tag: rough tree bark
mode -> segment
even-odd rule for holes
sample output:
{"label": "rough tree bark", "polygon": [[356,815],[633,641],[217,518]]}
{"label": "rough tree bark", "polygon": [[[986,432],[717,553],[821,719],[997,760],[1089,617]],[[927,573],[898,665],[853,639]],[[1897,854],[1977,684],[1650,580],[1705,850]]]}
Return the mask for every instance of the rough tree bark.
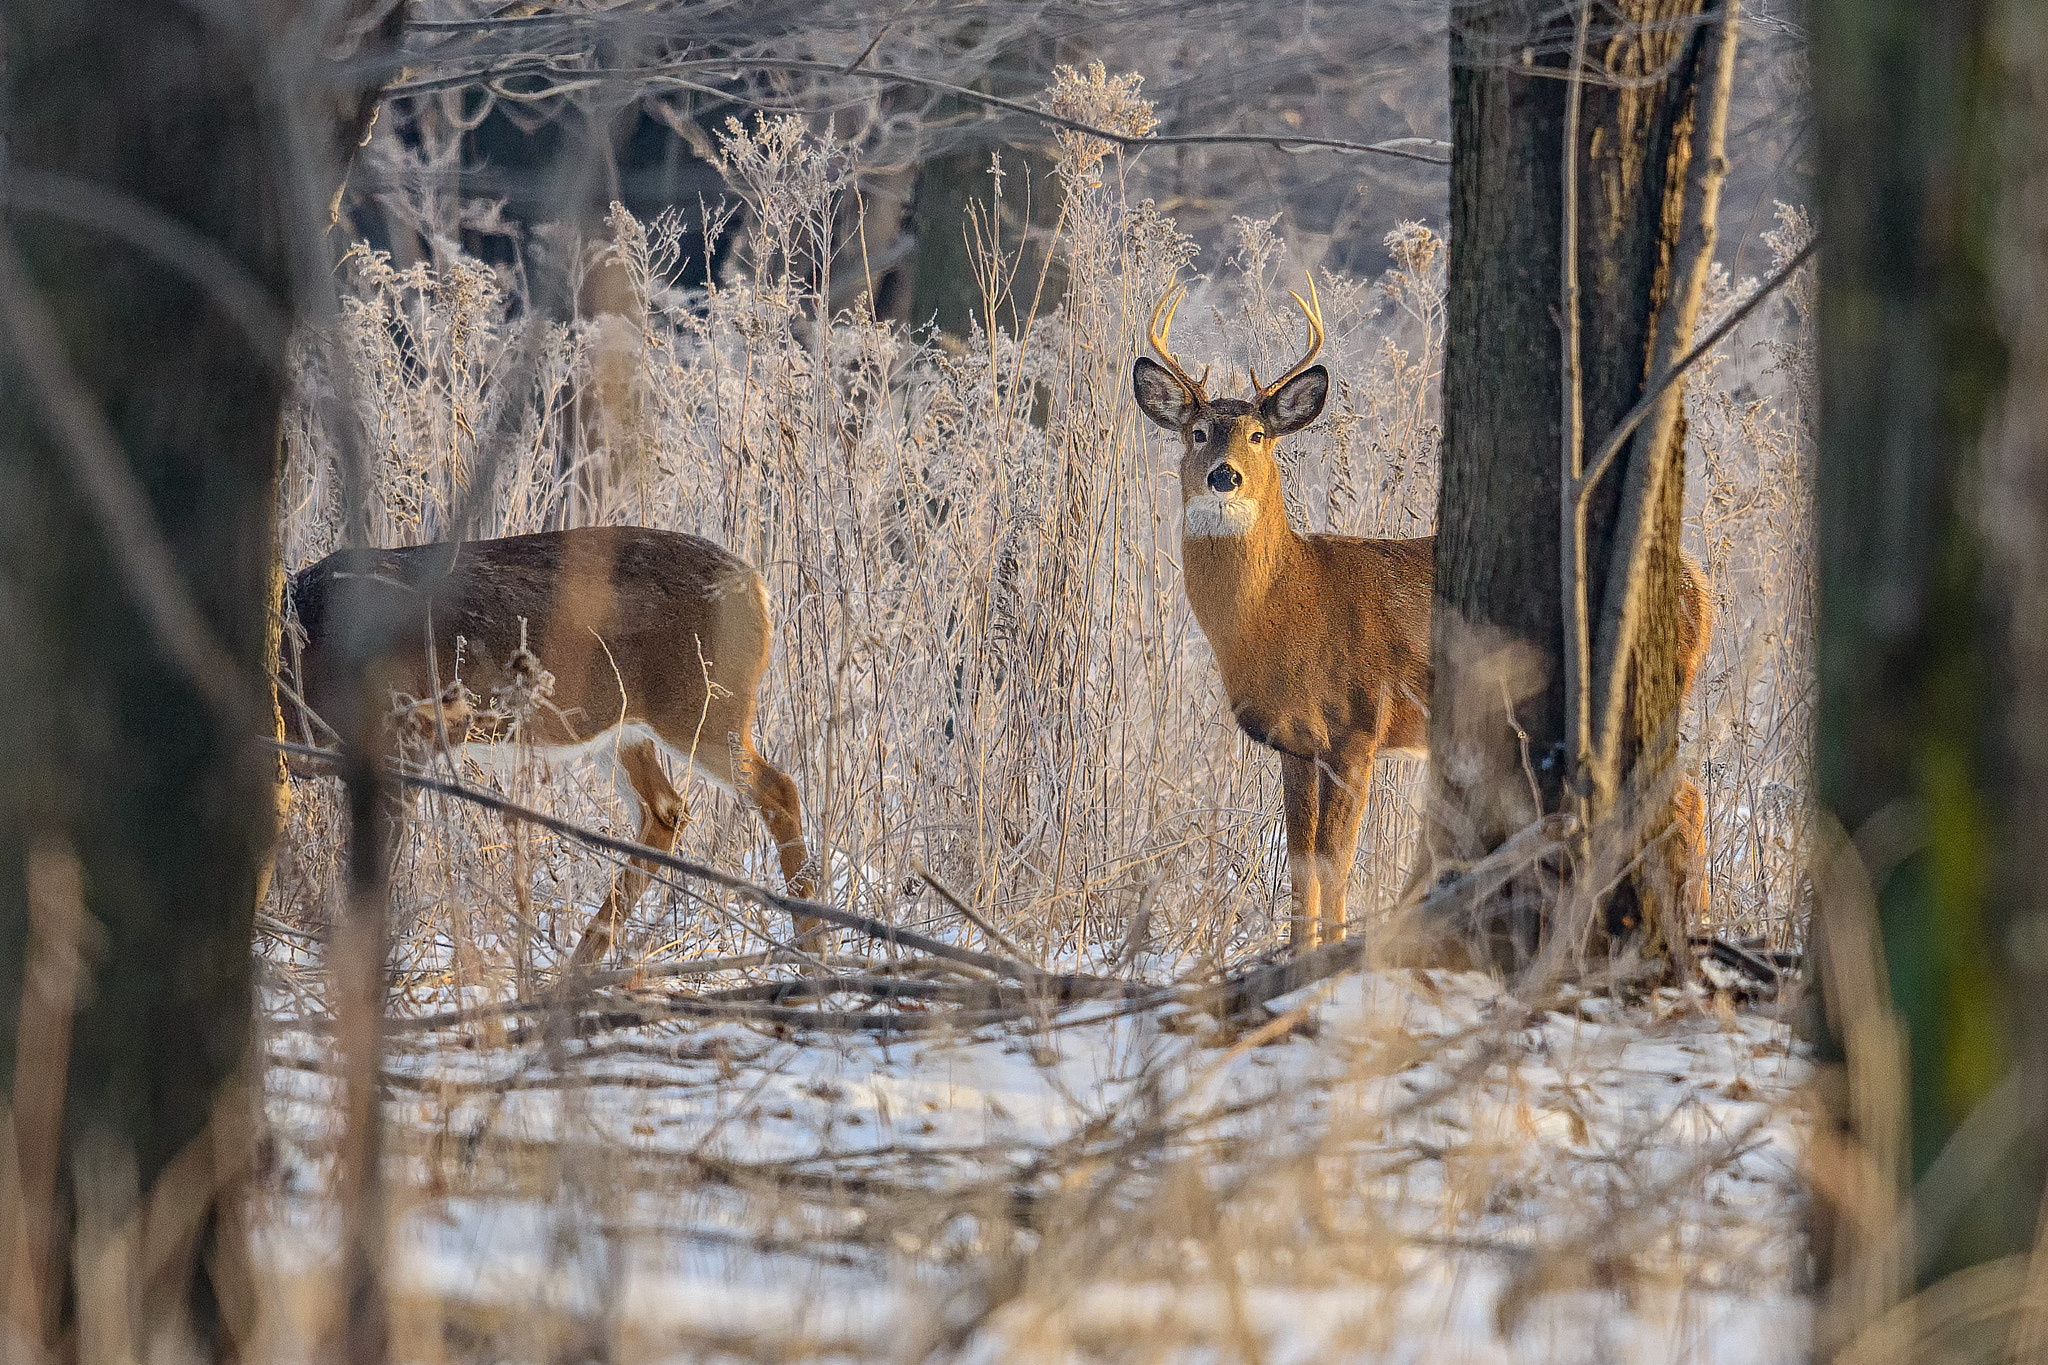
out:
{"label": "rough tree bark", "polygon": [[[291,15],[284,5],[252,6],[247,27],[225,29],[180,0],[5,0],[0,5],[0,194],[10,205],[0,240],[0,721],[0,1056],[9,1130],[0,1133],[0,1296],[16,1345],[57,1356],[159,1354],[188,1329],[205,1357],[233,1358],[247,1341],[254,1313],[240,1201],[254,1151],[249,1060],[251,914],[272,832],[275,761],[252,741],[268,728],[263,684],[272,586],[274,490],[291,256],[280,131],[264,65]],[[318,105],[319,155],[335,165],[371,107],[355,95]],[[13,185],[103,208],[87,222],[14,203]],[[107,1292],[125,1263],[128,1296]]]}
{"label": "rough tree bark", "polygon": [[[1605,837],[1596,866],[1619,867],[1669,825],[1680,677],[1677,628],[1684,427],[1680,419],[1636,440],[1589,498],[1586,522],[1589,619],[1621,601],[1610,589],[1628,464],[1646,473],[1650,510],[1639,629],[1626,641],[1626,696],[1614,768],[1628,778],[1603,790],[1576,772],[1565,703],[1566,618],[1560,579],[1566,372],[1559,285],[1564,248],[1564,154],[1576,9],[1516,0],[1459,6],[1450,44],[1453,136],[1444,436],[1435,573],[1429,848],[1438,869],[1488,853],[1539,816],[1585,804],[1595,826],[1633,805],[1639,815]],[[1721,9],[1707,0],[1594,0],[1589,16],[1577,141],[1580,389],[1586,459],[1644,393],[1660,323],[1689,322],[1699,297],[1692,280],[1672,278],[1683,234],[1695,115],[1720,66],[1711,49]],[[1555,897],[1552,873],[1531,869],[1484,909],[1486,955],[1503,967],[1527,959]],[[1649,860],[1607,903],[1604,929],[1672,921],[1673,882],[1662,860]],[[1708,233],[1717,174],[1704,175]]]}
{"label": "rough tree bark", "polygon": [[[1816,1031],[1832,1121],[1816,1138],[1816,1270],[1824,1291],[1816,1354],[1832,1356],[1903,1294],[1937,1285],[1971,1296],[1973,1312],[1891,1319],[1898,1358],[2042,1358],[2048,1327],[2038,1297],[2040,1213],[2048,1140],[2048,895],[2038,859],[2048,834],[2048,219],[2048,25],[2037,6],[1998,0],[1930,6],[1907,0],[1817,0],[1812,7],[1823,248],[1820,271],[1820,445],[1817,474],[1820,581],[1818,791],[1837,839],[1821,866],[1813,957],[1826,998]],[[1889,1221],[1910,1181],[1917,1182],[1905,1235]]]}

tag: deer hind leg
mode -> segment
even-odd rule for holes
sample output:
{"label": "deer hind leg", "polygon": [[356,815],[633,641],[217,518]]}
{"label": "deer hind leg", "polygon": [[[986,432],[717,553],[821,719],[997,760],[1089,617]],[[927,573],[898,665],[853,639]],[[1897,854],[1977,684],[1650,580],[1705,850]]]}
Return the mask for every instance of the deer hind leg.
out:
{"label": "deer hind leg", "polygon": [[[655,743],[644,739],[621,747],[617,757],[638,799],[640,810],[638,842],[665,852],[672,851],[682,822],[682,801],[663,770]],[[602,960],[613,947],[630,911],[639,900],[656,866],[636,858],[620,871],[604,903],[586,929],[571,959],[571,970],[582,970]]]}
{"label": "deer hind leg", "polygon": [[[801,806],[795,783],[784,773],[763,759],[747,739],[739,738],[734,745],[732,784],[752,801],[776,846],[787,893],[795,899],[810,900],[816,896],[816,880],[803,835]],[[808,939],[823,927],[819,920],[795,915],[794,924],[798,939]]]}
{"label": "deer hind leg", "polygon": [[1671,876],[1679,908],[1685,917],[1687,932],[1692,932],[1706,911],[1706,861],[1704,800],[1696,782],[1690,777],[1680,778],[1674,797],[1673,808],[1674,829],[1668,842]]}
{"label": "deer hind leg", "polygon": [[1317,765],[1319,815],[1314,850],[1319,897],[1318,944],[1336,942],[1345,936],[1347,886],[1372,778],[1372,755],[1370,751],[1361,763],[1356,761],[1338,769],[1320,761]]}
{"label": "deer hind leg", "polygon": [[1288,944],[1292,952],[1302,952],[1314,946],[1319,905],[1316,845],[1319,815],[1319,788],[1315,761],[1284,752],[1281,757],[1285,824],[1291,886],[1291,908]]}

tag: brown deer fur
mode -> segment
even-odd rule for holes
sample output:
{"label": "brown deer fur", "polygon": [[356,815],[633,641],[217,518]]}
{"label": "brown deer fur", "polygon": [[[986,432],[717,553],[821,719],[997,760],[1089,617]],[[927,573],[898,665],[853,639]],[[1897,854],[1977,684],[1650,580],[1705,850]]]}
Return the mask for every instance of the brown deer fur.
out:
{"label": "brown deer fur", "polygon": [[[1182,437],[1182,562],[1187,600],[1214,652],[1233,716],[1249,737],[1280,753],[1292,891],[1290,942],[1297,950],[1342,937],[1347,884],[1375,759],[1382,750],[1425,753],[1432,677],[1430,653],[1434,537],[1386,540],[1299,532],[1287,521],[1276,441],[1316,420],[1328,396],[1329,371],[1309,363],[1321,343],[1320,319],[1307,301],[1311,346],[1301,364],[1248,399],[1213,399],[1173,358],[1164,341],[1177,297],[1170,293],[1155,313],[1151,339],[1165,364],[1140,356],[1132,378],[1138,405],[1149,419]],[[1683,683],[1688,691],[1705,647],[1709,600],[1698,568],[1686,560],[1681,615]],[[1700,844],[1702,808],[1696,788],[1687,779],[1677,795],[1678,837],[1689,850]]]}
{"label": "brown deer fur", "polygon": [[[437,696],[467,724],[449,726],[454,743],[506,739],[510,720],[503,703],[546,669],[554,684],[523,724],[523,738],[560,758],[565,750],[618,763],[639,802],[639,842],[668,851],[681,827],[682,803],[659,761],[662,751],[754,803],[776,844],[790,895],[807,899],[813,892],[795,783],[759,755],[752,741],[757,687],[770,658],[770,623],[762,578],[743,560],[699,537],[641,528],[595,527],[474,542],[339,552],[293,575],[289,590],[304,642],[285,651],[287,677],[316,717],[341,701],[335,632],[345,627],[336,600],[349,587],[348,614],[391,641],[372,674],[373,695],[426,716],[431,734]],[[637,860],[624,869],[576,951],[579,966],[602,956],[655,869]],[[286,715],[293,728],[315,724],[288,701]]]}

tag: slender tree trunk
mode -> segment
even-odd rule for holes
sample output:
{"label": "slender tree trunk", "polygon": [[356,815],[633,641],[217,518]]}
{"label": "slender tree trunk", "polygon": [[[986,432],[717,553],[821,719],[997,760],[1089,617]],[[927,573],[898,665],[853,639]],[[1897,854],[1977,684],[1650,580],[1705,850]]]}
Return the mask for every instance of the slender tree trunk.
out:
{"label": "slender tree trunk", "polygon": [[[1962,1274],[1981,1289],[2010,1255],[2038,1246],[2048,1094],[2048,899],[2038,857],[2048,835],[2048,261],[2041,226],[2048,201],[2048,36],[2038,7],[1998,0],[1930,6],[1903,0],[1817,0],[1813,8],[1823,248],[1820,280],[1821,426],[1817,495],[1820,586],[1818,790],[1843,843],[1820,887],[1813,959],[1825,994],[1818,1043],[1832,1119],[1817,1141],[1816,1263],[1824,1289],[1819,1348],[1837,1350],[1902,1293]],[[1911,1357],[2039,1359],[2048,1339],[2041,1312],[2002,1294],[1960,1325],[1922,1317],[1917,1332],[1970,1334],[1900,1341]],[[1885,1220],[1909,1180],[1922,1182],[1904,1238]]]}
{"label": "slender tree trunk", "polygon": [[[1560,591],[1568,379],[1560,283],[1565,245],[1565,147],[1576,10],[1514,0],[1460,8],[1451,39],[1453,149],[1444,436],[1435,573],[1431,852],[1440,869],[1488,853],[1541,815],[1571,809],[1606,827],[1596,867],[1620,867],[1670,823],[1670,782],[1654,780],[1673,763],[1681,677],[1677,633],[1683,422],[1652,426],[1657,449],[1639,437],[1587,499],[1584,536],[1589,627],[1633,591],[1643,607],[1611,644],[1626,663],[1612,771],[1629,777],[1602,790],[1578,767],[1567,724],[1565,595]],[[1709,42],[1721,18],[1707,0],[1620,0],[1591,7],[1577,125],[1578,407],[1588,458],[1644,393],[1661,326],[1689,333],[1698,282],[1673,276],[1684,234],[1695,115],[1720,66]],[[1505,966],[1534,950],[1557,892],[1555,867],[1533,868],[1511,881],[1485,913],[1484,955]],[[1604,929],[1668,921],[1669,875],[1635,875],[1608,901]],[[1643,486],[1643,568],[1632,578],[1616,554],[1631,541],[1622,519],[1631,467]],[[1616,814],[1630,804],[1643,816],[1616,830]]]}
{"label": "slender tree trunk", "polygon": [[[261,6],[247,29],[226,30],[180,0],[5,0],[0,5],[0,196],[10,203],[0,240],[0,708],[0,1075],[6,1079],[7,1130],[0,1133],[0,1299],[18,1344],[55,1354],[158,1355],[188,1331],[204,1356],[231,1359],[247,1344],[256,1311],[243,1235],[256,1099],[250,1080],[251,914],[273,831],[275,760],[253,742],[270,726],[263,688],[273,584],[275,477],[290,257],[278,131],[262,65],[286,15]],[[345,149],[371,107],[354,96],[319,113]],[[238,314],[193,275],[235,276],[260,302]],[[105,209],[88,222],[31,203],[67,195]]]}

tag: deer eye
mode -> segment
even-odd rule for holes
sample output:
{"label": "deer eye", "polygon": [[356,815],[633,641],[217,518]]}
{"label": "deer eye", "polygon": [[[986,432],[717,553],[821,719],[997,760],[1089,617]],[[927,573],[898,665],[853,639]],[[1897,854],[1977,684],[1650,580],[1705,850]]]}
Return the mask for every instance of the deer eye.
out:
{"label": "deer eye", "polygon": [[1206,443],[1208,436],[1205,430],[1199,427],[1192,430],[1192,439],[1194,443],[1199,444]]}
{"label": "deer eye", "polygon": [[1265,433],[1255,430],[1250,433],[1249,439],[1251,443],[1256,444],[1263,442]]}

